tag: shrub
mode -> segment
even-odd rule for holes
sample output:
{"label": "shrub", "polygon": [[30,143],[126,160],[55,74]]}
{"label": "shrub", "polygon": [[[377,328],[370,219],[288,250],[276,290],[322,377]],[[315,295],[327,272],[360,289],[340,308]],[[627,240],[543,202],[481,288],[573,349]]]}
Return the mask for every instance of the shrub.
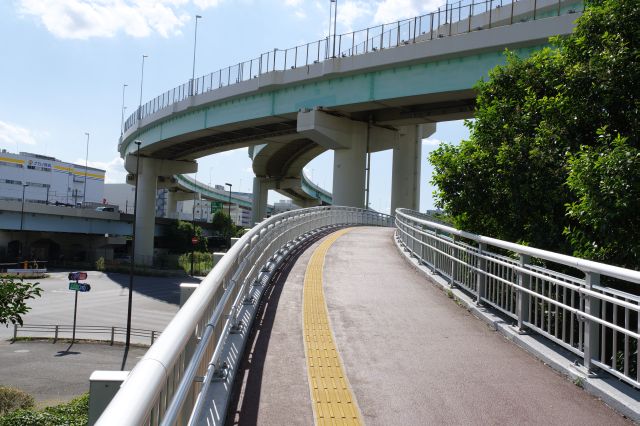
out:
{"label": "shrub", "polygon": [[0,415],[19,409],[26,409],[34,407],[34,400],[32,396],[21,390],[10,387],[0,386]]}
{"label": "shrub", "polygon": [[85,426],[88,422],[89,400],[89,395],[88,393],[74,399],[68,403],[46,408],[42,410],[22,409],[12,412],[0,418],[0,426],[51,426],[56,425],[79,426]]}
{"label": "shrub", "polygon": [[105,261],[104,257],[100,257],[95,261],[96,270],[101,271],[105,271]]}

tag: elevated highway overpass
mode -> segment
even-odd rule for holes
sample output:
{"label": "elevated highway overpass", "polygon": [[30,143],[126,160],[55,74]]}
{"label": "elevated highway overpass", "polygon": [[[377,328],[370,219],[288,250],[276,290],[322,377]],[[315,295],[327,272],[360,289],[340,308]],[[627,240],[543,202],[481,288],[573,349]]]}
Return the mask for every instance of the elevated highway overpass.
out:
{"label": "elevated highway overpass", "polygon": [[474,84],[504,60],[503,51],[508,48],[523,56],[548,45],[549,36],[569,34],[583,7],[580,1],[523,0],[515,2],[456,3],[434,13],[350,33],[284,50],[276,49],[257,58],[198,78],[166,92],[145,104],[127,120],[118,148],[130,173],[136,169],[137,140],[141,158],[139,212],[136,251],[143,257],[152,250],[152,233],[143,223],[152,205],[157,177],[196,172],[196,158],[228,150],[259,145],[254,150],[254,221],[264,218],[267,189],[277,189],[305,206],[314,202],[304,189],[300,172],[307,161],[327,149],[334,149],[333,204],[361,207],[365,205],[367,153],[388,149],[394,152],[392,179],[391,207],[419,208],[421,139],[433,131],[438,121],[471,117],[475,98]]}

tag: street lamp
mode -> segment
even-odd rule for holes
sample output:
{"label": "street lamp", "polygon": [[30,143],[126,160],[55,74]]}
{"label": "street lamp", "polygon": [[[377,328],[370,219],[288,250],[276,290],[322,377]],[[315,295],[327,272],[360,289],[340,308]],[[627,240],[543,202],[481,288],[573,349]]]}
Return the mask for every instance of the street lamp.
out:
{"label": "street lamp", "polygon": [[194,272],[194,264],[195,246],[194,242],[196,238],[195,219],[196,193],[197,195],[197,171],[194,175],[194,194],[193,198],[192,217],[192,234],[191,257],[191,271],[190,275],[193,276]]}
{"label": "street lamp", "polygon": [[122,97],[121,117],[121,137],[122,137],[124,130],[124,116],[125,110],[126,108],[124,104],[125,100],[125,90],[128,85],[127,84],[123,84]]}
{"label": "street lamp", "polygon": [[[135,248],[136,230],[137,210],[138,184],[140,150],[141,140],[135,140],[134,142],[137,146],[136,156],[137,156],[136,162],[135,183],[134,203],[133,224],[131,251],[130,261],[129,284],[128,300],[127,321],[126,338],[125,347],[128,349],[130,345],[131,325],[132,303],[133,281],[133,277],[135,258]],[[123,369],[124,367],[124,361],[123,363]]]}
{"label": "street lamp", "polygon": [[193,59],[192,74],[191,85],[191,89],[190,94],[191,96],[195,95],[195,86],[194,82],[195,78],[195,69],[196,55],[197,35],[197,31],[198,19],[202,18],[202,16],[196,14],[195,19],[194,41]]}
{"label": "street lamp", "polygon": [[84,189],[83,190],[83,204],[87,203],[86,202],[86,190],[87,184],[88,164],[88,158],[89,142],[90,134],[86,132],[85,133],[86,137],[87,135],[86,148],[85,169]]}
{"label": "street lamp", "polygon": [[23,219],[24,215],[25,193],[25,188],[30,185],[27,183],[23,183],[22,186],[22,201],[21,208],[20,225],[20,229],[21,235],[23,238],[23,242],[21,245],[19,254],[22,260],[24,253],[24,247],[26,244],[26,239],[24,235],[22,235],[23,231]]}
{"label": "street lamp", "polygon": [[145,58],[149,57],[147,56],[149,55],[142,55],[141,79],[140,88],[140,96],[139,103],[138,116],[138,120],[142,120],[142,98],[143,88],[144,70]]}
{"label": "street lamp", "polygon": [[229,186],[229,197],[228,201],[229,203],[228,212],[230,219],[231,217],[231,192],[232,184],[228,183],[225,183],[226,186]]}
{"label": "street lamp", "polygon": [[329,31],[329,40],[331,37],[331,3],[335,3],[334,9],[333,24],[333,52],[332,57],[335,58],[335,53],[336,29],[337,7],[337,0],[330,0],[330,10]]}

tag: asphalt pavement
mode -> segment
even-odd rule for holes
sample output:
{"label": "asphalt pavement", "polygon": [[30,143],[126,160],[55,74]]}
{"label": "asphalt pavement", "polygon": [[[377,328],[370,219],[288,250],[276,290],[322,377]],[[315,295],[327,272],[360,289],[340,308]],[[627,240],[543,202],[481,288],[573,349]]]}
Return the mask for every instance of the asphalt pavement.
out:
{"label": "asphalt pavement", "polygon": [[[41,406],[69,400],[89,390],[89,377],[94,370],[121,370],[124,346],[101,343],[76,342],[72,347],[68,342],[19,341],[12,344],[9,340],[13,334],[13,327],[0,327],[0,384],[17,387],[33,395]],[[106,273],[89,271],[86,282],[91,285],[91,291],[78,294],[77,326],[126,327],[129,276],[125,274]],[[151,330],[161,332],[179,309],[180,283],[200,281],[187,277],[144,277],[134,276],[132,311],[132,328]],[[27,301],[32,310],[22,318],[26,325],[72,325],[75,292],[69,290],[68,271],[50,273],[48,278],[28,280],[38,282],[43,290],[42,297]],[[125,369],[130,369],[146,351],[146,347],[132,346],[127,356]],[[97,335],[78,332],[76,338],[106,340],[110,338],[109,333]],[[49,338],[53,337],[53,333],[40,333],[19,331],[18,336],[27,336]],[[150,345],[149,337],[132,336],[132,343]],[[59,337],[69,338],[68,333]]]}

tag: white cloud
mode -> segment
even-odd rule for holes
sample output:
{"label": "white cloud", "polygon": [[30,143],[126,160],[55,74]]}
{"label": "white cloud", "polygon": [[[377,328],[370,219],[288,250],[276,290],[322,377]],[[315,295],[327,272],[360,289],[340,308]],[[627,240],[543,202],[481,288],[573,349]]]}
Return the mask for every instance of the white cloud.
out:
{"label": "white cloud", "polygon": [[427,138],[422,140],[422,144],[424,145],[431,146],[435,147],[440,145],[442,142],[441,140],[433,138]]}
{"label": "white cloud", "polygon": [[[19,0],[19,11],[22,15],[33,16],[39,19],[49,32],[60,38],[75,39],[88,39],[94,37],[113,37],[121,32],[133,37],[145,37],[155,33],[165,38],[181,33],[181,28],[192,18],[183,8],[190,0]],[[216,5],[218,1],[206,0],[195,0],[208,7]]]}
{"label": "white cloud", "polygon": [[[125,180],[127,173],[124,167],[124,160],[118,156],[107,162],[95,161],[89,161],[88,166],[104,170],[106,170],[105,183],[125,183]],[[84,159],[77,159],[74,164],[84,165]]]}
{"label": "white cloud", "polygon": [[365,22],[363,19],[368,20],[375,11],[370,2],[359,0],[350,0],[343,3],[340,3],[338,7],[337,20],[340,27],[337,31],[338,33],[343,32],[349,32],[354,30],[356,25]]}
{"label": "white cloud", "polygon": [[37,145],[36,134],[30,130],[4,121],[0,121],[0,143],[8,145],[7,149],[12,150],[14,146],[25,145]]}
{"label": "white cloud", "polygon": [[379,24],[388,23],[402,19],[410,18],[428,12],[436,11],[438,7],[443,5],[444,1],[438,0],[383,0],[378,2],[374,15],[374,21]]}
{"label": "white cloud", "polygon": [[194,4],[201,9],[206,9],[214,7],[216,7],[221,4],[224,0],[194,0]]}

